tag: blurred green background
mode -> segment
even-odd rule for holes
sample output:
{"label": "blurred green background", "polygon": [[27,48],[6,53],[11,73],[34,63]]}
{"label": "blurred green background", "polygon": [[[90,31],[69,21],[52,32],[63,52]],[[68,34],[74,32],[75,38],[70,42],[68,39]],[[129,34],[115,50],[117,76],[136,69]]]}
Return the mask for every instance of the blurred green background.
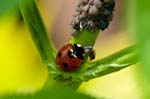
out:
{"label": "blurred green background", "polygon": [[[150,34],[145,34],[144,35],[143,31],[149,31],[148,27],[150,23],[146,24],[150,20],[147,14],[150,10],[146,11],[144,16],[140,16],[144,8],[148,10],[148,4],[143,2],[139,0],[132,0],[134,1],[126,0],[116,0],[116,4],[113,21],[110,24],[109,28],[102,32],[99,36],[94,47],[96,51],[96,60],[101,58],[117,51],[128,46],[128,45],[133,44],[136,40],[140,42],[139,44],[142,52],[145,58],[143,58],[145,64],[146,69],[141,69],[139,64],[126,68],[118,72],[102,77],[94,79],[84,83],[80,86],[79,90],[85,93],[95,97],[103,97],[115,99],[142,99],[143,95],[142,91],[142,87],[145,83],[140,83],[144,81],[147,83],[150,82],[141,77],[148,77],[143,73],[141,76],[141,71],[146,72],[144,70],[148,71],[150,67],[146,67],[146,66],[150,65],[147,61],[150,59],[148,56],[150,45],[149,41],[147,42],[147,46],[144,46],[145,41],[144,39],[150,40]],[[0,10],[0,68],[0,94],[11,92],[19,92],[17,93],[26,92],[33,92],[41,89],[45,82],[48,76],[47,68],[42,63],[35,47],[30,36],[29,31],[20,18],[19,12],[17,7],[8,0],[5,2],[0,0],[0,5],[7,5],[14,8],[10,10],[7,6],[5,7],[0,6],[0,9],[4,9],[2,11]],[[70,23],[72,15],[75,10],[78,0],[39,0],[38,5],[39,3],[40,10],[46,26],[51,36],[54,43],[58,49],[66,43],[68,42],[71,34]],[[145,29],[145,24],[148,30],[142,29],[141,24]],[[149,86],[146,85],[147,90],[149,90]],[[137,5],[142,3],[144,6]],[[139,32],[143,33],[142,39],[141,34]],[[146,39],[144,36],[148,36]],[[138,19],[141,18],[141,21]],[[145,56],[147,53],[147,57]]]}

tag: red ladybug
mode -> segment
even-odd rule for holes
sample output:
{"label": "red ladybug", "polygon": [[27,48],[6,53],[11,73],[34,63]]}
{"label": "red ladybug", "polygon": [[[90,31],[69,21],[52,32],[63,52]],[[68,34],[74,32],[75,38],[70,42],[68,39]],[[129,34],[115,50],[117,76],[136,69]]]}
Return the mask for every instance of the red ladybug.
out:
{"label": "red ladybug", "polygon": [[75,45],[70,44],[66,44],[68,45],[63,46],[59,51],[56,58],[56,62],[59,68],[63,70],[64,71],[70,72],[78,68],[79,68],[82,63],[83,58],[84,59],[83,55],[84,53],[84,49],[78,44],[73,44]]}
{"label": "red ladybug", "polygon": [[56,58],[56,62],[58,66],[58,68],[59,68],[64,71],[69,72],[71,72],[79,68],[83,62],[85,53],[87,53],[89,51],[90,53],[89,53],[90,57],[91,60],[94,59],[93,56],[96,57],[92,54],[90,54],[92,51],[94,50],[90,49],[93,47],[87,47],[83,48],[80,44],[72,44],[74,45],[70,44],[66,44],[68,45],[63,46],[59,51]]}

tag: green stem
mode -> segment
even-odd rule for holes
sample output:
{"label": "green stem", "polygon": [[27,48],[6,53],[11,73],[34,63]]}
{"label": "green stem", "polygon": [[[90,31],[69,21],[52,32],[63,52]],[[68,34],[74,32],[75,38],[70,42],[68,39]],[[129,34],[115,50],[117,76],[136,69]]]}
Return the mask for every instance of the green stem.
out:
{"label": "green stem", "polygon": [[73,35],[70,41],[70,42],[74,44],[74,43],[79,44],[81,44],[83,46],[88,46],[86,45],[94,46],[96,40],[100,32],[100,30],[93,31],[91,30],[92,31],[88,30],[84,29],[86,30],[78,31],[77,32],[77,33],[74,37]]}
{"label": "green stem", "polygon": [[120,51],[109,56],[99,60],[93,61],[95,62],[87,63],[86,66],[86,70],[84,67],[84,72],[82,71],[81,75],[80,73],[80,78],[84,81],[89,80],[93,78],[99,77],[110,73],[118,71],[122,69],[138,62],[139,61],[138,52],[135,46],[131,46],[129,47],[124,49]]}
{"label": "green stem", "polygon": [[52,42],[51,39],[48,38],[48,32],[47,32],[40,14],[35,0],[22,0],[24,1],[20,3],[20,7],[22,14],[24,18],[24,20],[28,27],[30,31],[30,33],[32,37],[32,39],[34,42],[43,62],[43,63],[48,64],[52,64],[48,66],[50,66],[50,68],[55,68],[54,66],[56,65],[53,65],[55,61],[53,60],[55,60],[56,52],[55,47],[54,47]]}

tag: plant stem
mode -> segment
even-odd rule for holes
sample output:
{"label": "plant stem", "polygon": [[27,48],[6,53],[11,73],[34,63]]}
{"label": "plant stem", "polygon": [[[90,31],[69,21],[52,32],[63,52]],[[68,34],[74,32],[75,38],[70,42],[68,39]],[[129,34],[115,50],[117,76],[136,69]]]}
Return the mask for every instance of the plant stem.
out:
{"label": "plant stem", "polygon": [[94,46],[96,40],[100,32],[100,30],[93,31],[91,30],[92,31],[88,30],[84,29],[86,30],[78,31],[78,32],[74,37],[73,35],[70,41],[70,42],[74,44],[74,43],[79,44],[83,45],[81,46],[86,46],[91,45],[89,46]]}
{"label": "plant stem", "polygon": [[53,65],[55,61],[54,61],[56,54],[56,52],[55,47],[54,47],[52,42],[51,39],[48,38],[48,32],[47,32],[40,14],[35,0],[22,0],[24,1],[20,3],[20,7],[22,14],[24,18],[24,20],[28,27],[30,31],[30,33],[32,37],[32,39],[34,42],[43,62],[43,63],[47,64],[51,64],[50,67],[51,68],[55,68],[54,66],[56,65]]}
{"label": "plant stem", "polygon": [[99,60],[89,63],[86,64],[86,70],[84,67],[84,73],[83,71],[80,75],[80,78],[84,81],[89,80],[93,78],[99,77],[110,73],[118,71],[124,68],[134,64],[138,62],[139,60],[138,52],[135,46],[131,46],[129,47],[124,49],[120,51],[109,56]]}

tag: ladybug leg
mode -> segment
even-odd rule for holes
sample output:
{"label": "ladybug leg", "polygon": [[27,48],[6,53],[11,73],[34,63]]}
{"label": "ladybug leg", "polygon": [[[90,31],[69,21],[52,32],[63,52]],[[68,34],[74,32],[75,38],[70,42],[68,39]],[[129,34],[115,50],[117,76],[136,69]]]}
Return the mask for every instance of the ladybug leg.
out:
{"label": "ladybug leg", "polygon": [[92,50],[89,55],[90,59],[90,60],[94,60],[95,58],[95,50]]}

